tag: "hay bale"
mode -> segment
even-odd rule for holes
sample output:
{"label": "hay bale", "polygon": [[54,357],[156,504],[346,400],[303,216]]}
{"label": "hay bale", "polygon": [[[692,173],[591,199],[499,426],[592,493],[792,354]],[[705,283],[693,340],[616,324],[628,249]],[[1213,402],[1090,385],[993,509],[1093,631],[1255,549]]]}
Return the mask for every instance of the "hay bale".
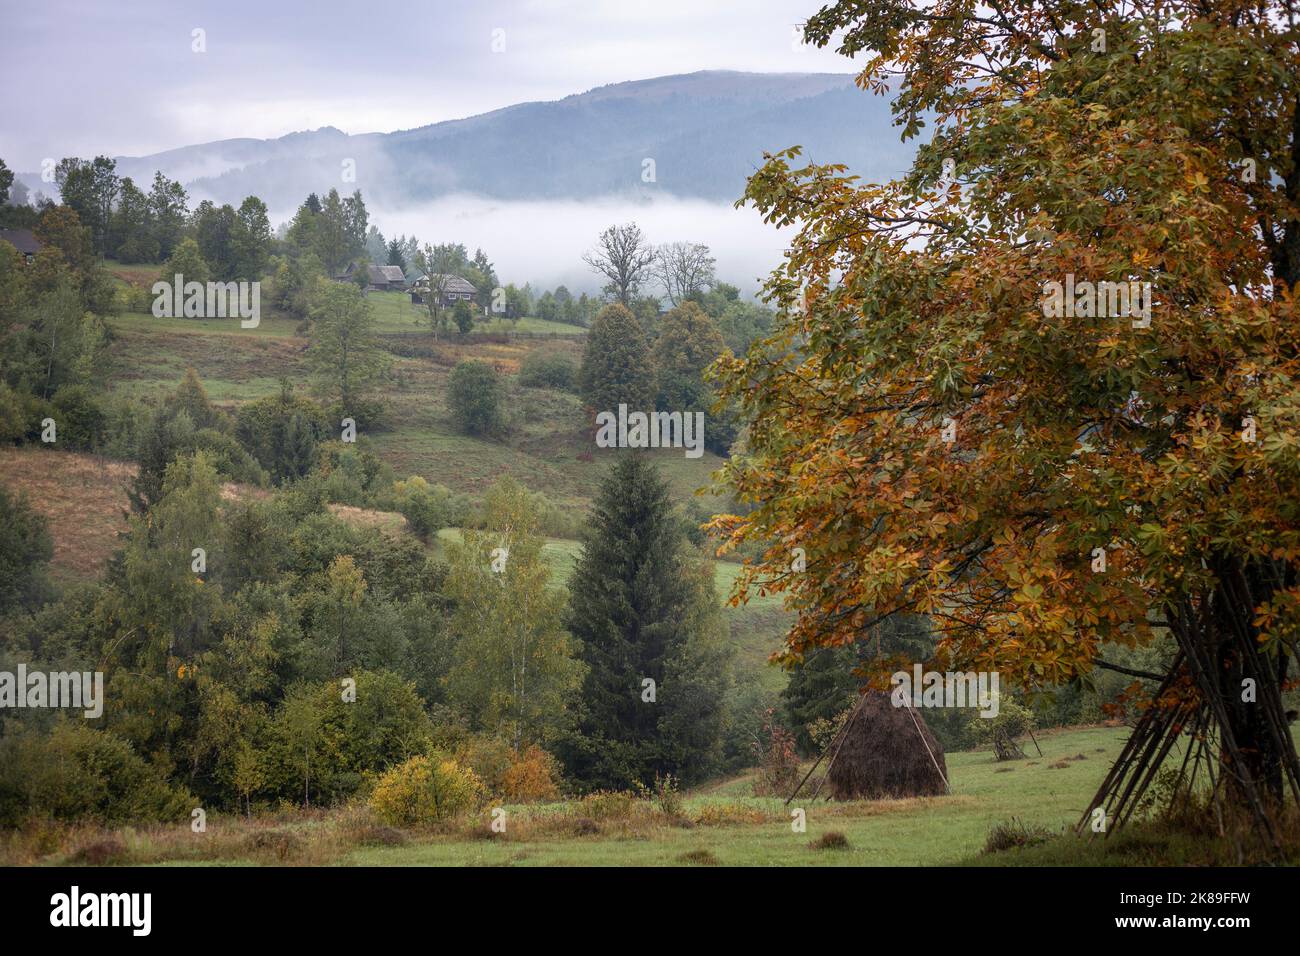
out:
{"label": "hay bale", "polygon": [[920,710],[893,706],[887,693],[870,692],[862,702],[842,738],[831,752],[833,760],[827,775],[830,797],[836,800],[896,798],[945,794],[947,789],[944,780],[947,774],[943,750],[925,723]]}

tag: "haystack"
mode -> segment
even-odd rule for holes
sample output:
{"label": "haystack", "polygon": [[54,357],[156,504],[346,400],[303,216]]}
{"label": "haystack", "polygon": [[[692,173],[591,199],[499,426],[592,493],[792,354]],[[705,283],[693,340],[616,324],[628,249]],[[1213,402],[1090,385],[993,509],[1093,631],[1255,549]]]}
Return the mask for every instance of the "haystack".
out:
{"label": "haystack", "polygon": [[894,707],[887,693],[869,692],[860,702],[841,733],[828,749],[831,761],[826,774],[830,797],[837,800],[894,798],[945,794],[947,773],[943,750],[925,723],[917,707]]}

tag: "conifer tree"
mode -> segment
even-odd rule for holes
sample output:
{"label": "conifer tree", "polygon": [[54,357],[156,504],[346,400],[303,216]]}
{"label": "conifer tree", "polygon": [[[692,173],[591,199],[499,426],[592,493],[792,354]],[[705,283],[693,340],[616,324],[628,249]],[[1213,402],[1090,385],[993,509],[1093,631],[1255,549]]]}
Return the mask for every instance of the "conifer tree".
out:
{"label": "conifer tree", "polygon": [[579,643],[578,654],[587,666],[578,731],[564,750],[569,772],[582,786],[619,789],[634,781],[653,782],[656,772],[692,779],[705,773],[718,745],[721,692],[725,683],[725,655],[717,616],[706,613],[713,598],[711,581],[702,589],[686,559],[684,529],[672,508],[666,485],[648,459],[634,454],[618,461],[605,478],[585,534],[584,551],[570,582],[569,631]]}

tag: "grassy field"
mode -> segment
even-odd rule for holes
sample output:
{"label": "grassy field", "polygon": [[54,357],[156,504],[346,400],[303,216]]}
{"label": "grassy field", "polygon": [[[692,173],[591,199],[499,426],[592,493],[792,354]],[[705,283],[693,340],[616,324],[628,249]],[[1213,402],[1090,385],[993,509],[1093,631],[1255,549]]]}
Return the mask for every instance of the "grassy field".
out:
{"label": "grassy field", "polygon": [[[953,793],[945,797],[889,801],[839,803],[798,799],[790,806],[806,810],[807,833],[794,833],[782,799],[752,797],[752,777],[742,776],[687,798],[687,817],[707,820],[709,806],[722,818],[741,816],[737,808],[755,811],[755,821],[718,826],[664,827],[651,837],[633,836],[617,839],[467,841],[443,838],[401,847],[368,847],[354,850],[345,863],[389,865],[669,865],[711,862],[723,865],[934,865],[959,863],[979,855],[992,825],[1013,819],[1059,832],[1076,822],[1122,743],[1123,731],[1112,728],[1091,728],[1038,736],[1044,754],[1024,760],[998,764],[989,752],[954,753],[946,757]],[[818,849],[812,845],[829,831],[844,834],[846,849]]]}
{"label": "grassy field", "polygon": [[[791,805],[806,811],[807,832],[795,833],[782,799],[754,797],[752,776],[740,776],[686,795],[680,809],[668,814],[648,800],[625,801],[615,810],[594,800],[506,807],[506,833],[493,835],[488,826],[490,809],[436,832],[402,832],[376,826],[360,808],[255,818],[209,816],[207,834],[193,835],[187,825],[108,831],[87,828],[43,838],[38,834],[15,834],[0,849],[0,862],[189,864],[496,865],[593,865],[898,866],[1035,862],[1035,854],[1087,851],[1092,862],[1113,862],[1099,842],[1069,834],[1125,738],[1124,728],[1094,727],[1039,733],[1042,757],[1029,744],[1027,759],[998,763],[989,752],[952,753],[946,759],[953,793],[944,797],[839,803],[802,796]],[[1043,848],[982,854],[991,827],[1013,821],[1061,836]]]}

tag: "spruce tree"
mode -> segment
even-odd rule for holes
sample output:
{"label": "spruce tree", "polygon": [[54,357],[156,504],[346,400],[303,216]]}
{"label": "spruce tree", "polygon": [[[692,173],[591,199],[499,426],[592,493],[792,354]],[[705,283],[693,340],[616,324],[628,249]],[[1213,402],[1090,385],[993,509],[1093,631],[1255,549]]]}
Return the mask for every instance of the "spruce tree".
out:
{"label": "spruce tree", "polygon": [[[715,600],[711,586],[702,590],[686,555],[684,527],[672,508],[665,483],[649,460],[638,454],[620,458],[605,477],[584,536],[584,551],[570,581],[570,604],[566,624],[578,644],[578,654],[587,666],[578,731],[563,748],[570,775],[583,786],[616,789],[636,781],[652,783],[657,772],[691,780],[708,771],[717,751],[722,693],[725,686],[725,655],[718,616],[701,611],[706,603]],[[705,681],[687,681],[682,675],[700,665],[712,671]],[[654,681],[654,699],[650,701],[647,679]]]}

